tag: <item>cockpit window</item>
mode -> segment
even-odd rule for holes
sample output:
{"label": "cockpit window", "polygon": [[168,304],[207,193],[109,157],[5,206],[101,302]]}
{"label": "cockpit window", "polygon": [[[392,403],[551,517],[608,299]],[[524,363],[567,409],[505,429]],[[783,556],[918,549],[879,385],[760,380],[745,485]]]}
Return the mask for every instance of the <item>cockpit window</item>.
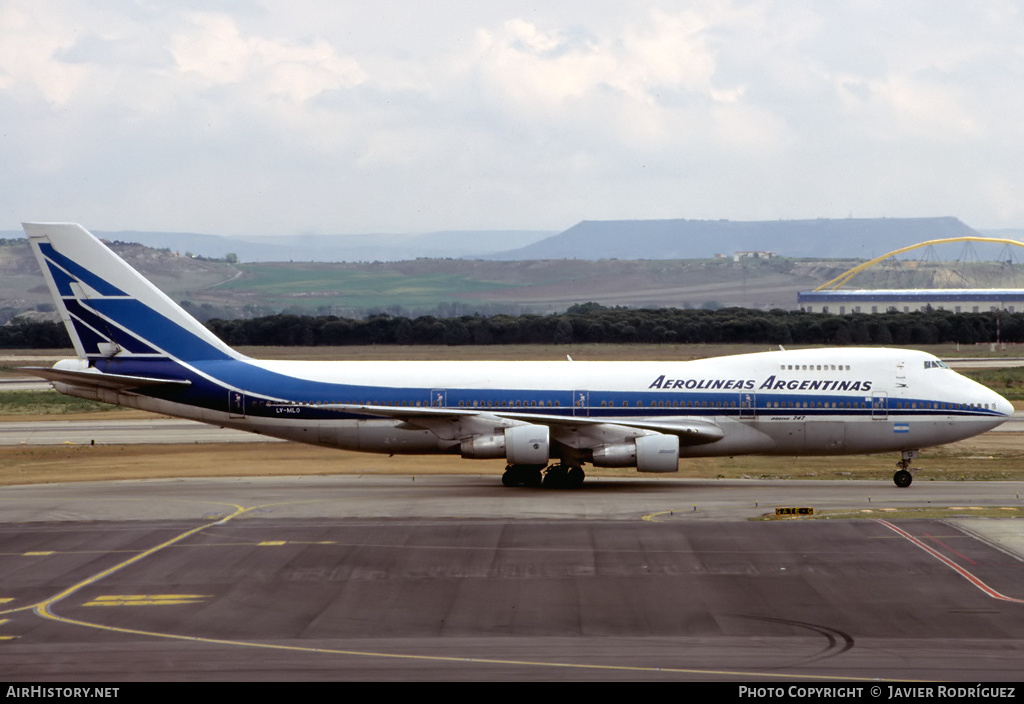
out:
{"label": "cockpit window", "polygon": [[924,369],[938,368],[942,368],[949,369],[948,365],[944,362],[936,359],[937,360],[924,360]]}

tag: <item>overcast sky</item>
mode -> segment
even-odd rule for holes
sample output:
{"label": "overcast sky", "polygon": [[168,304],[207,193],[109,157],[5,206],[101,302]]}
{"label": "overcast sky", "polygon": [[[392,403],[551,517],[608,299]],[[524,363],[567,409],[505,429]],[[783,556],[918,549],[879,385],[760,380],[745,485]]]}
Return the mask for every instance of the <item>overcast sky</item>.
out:
{"label": "overcast sky", "polygon": [[717,218],[738,220],[953,215],[978,228],[1024,226],[1024,5],[1012,0],[646,2],[642,0],[470,1],[298,1],[0,0],[0,229],[17,229],[21,220],[74,220],[96,230],[178,230],[224,234],[423,232],[444,229],[564,229],[582,219]]}

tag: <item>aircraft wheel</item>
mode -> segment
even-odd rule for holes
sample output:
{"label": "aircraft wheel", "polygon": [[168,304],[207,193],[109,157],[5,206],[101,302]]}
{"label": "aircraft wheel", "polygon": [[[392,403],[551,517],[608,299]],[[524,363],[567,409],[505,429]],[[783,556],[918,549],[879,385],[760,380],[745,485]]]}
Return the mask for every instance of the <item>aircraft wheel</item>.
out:
{"label": "aircraft wheel", "polygon": [[906,470],[900,470],[894,473],[893,480],[897,487],[904,488],[910,486],[913,480],[912,474]]}
{"label": "aircraft wheel", "polygon": [[546,488],[564,488],[566,485],[566,481],[568,474],[568,469],[563,465],[557,464],[549,467],[543,477],[543,486]]}
{"label": "aircraft wheel", "polygon": [[569,469],[566,478],[566,486],[570,488],[579,488],[583,484],[585,477],[584,470],[578,466],[574,466]]}
{"label": "aircraft wheel", "polygon": [[508,465],[502,477],[502,484],[507,487],[516,487],[520,486],[533,487],[537,487],[541,485],[541,474],[542,466],[524,465]]}

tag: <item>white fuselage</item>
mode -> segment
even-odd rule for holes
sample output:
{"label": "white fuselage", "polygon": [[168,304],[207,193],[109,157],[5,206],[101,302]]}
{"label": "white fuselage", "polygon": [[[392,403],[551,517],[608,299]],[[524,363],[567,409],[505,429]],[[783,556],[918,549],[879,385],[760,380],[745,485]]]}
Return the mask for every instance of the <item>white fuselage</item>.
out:
{"label": "white fuselage", "polygon": [[[457,434],[439,431],[436,423],[411,423],[406,419],[385,417],[391,408],[396,416],[408,409],[449,408],[485,419],[490,415],[527,423],[532,415],[563,417],[553,431],[557,444],[578,449],[619,440],[611,430],[602,436],[594,428],[616,428],[619,422],[660,424],[699,421],[721,429],[720,440],[680,445],[680,457],[750,454],[854,454],[904,450],[948,443],[979,434],[1002,423],[1013,411],[1009,403],[997,394],[947,368],[932,355],[910,350],[853,348],[770,352],[684,362],[319,362],[232,360],[221,364],[242,364],[300,384],[278,383],[273,390],[236,387],[246,399],[235,411],[199,407],[122,391],[61,386],[66,393],[86,392],[89,397],[301,442],[369,452],[406,453],[454,452],[458,444]],[[376,409],[366,414],[353,412],[353,405]],[[573,428],[571,418],[580,418],[580,427]]]}

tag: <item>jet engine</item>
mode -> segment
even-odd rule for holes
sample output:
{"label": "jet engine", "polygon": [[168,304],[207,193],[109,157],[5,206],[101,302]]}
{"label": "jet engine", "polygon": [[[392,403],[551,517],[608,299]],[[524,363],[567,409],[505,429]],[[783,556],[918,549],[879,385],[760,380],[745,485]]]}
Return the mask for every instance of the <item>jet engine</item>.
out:
{"label": "jet engine", "polygon": [[636,466],[639,472],[678,472],[679,448],[679,438],[673,435],[651,434],[638,437],[629,442],[617,444],[599,446],[592,451],[592,463],[598,467],[625,467]]}
{"label": "jet engine", "polygon": [[546,465],[549,459],[550,445],[550,435],[548,426],[530,424],[505,427],[501,433],[471,436],[461,441],[460,450],[462,458],[481,459],[493,459],[505,457],[510,465]]}

